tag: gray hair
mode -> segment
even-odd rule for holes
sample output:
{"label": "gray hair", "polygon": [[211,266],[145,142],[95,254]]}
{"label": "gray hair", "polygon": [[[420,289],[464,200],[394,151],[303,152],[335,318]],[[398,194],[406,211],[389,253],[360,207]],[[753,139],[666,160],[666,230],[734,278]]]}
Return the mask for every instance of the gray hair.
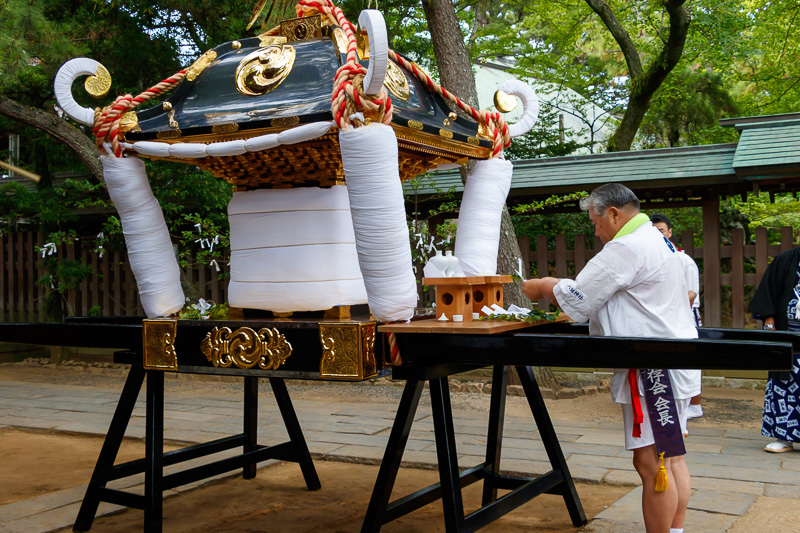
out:
{"label": "gray hair", "polygon": [[601,216],[605,213],[608,208],[613,207],[621,209],[629,205],[639,211],[640,207],[640,202],[636,195],[628,188],[618,183],[607,183],[593,190],[589,196],[581,199],[579,204],[582,211],[587,211],[591,208],[594,213]]}

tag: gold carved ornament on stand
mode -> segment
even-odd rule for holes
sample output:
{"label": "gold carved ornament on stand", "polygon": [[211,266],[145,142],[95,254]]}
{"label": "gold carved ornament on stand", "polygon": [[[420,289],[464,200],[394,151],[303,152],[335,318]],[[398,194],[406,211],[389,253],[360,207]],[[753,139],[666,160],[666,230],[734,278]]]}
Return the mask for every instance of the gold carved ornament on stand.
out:
{"label": "gold carved ornament on stand", "polygon": [[207,334],[200,347],[201,351],[214,366],[227,368],[233,365],[242,369],[249,369],[256,366],[264,370],[277,370],[292,353],[292,346],[276,328],[262,328],[257,332],[249,327],[240,327],[233,331],[227,327],[220,328],[216,327]]}

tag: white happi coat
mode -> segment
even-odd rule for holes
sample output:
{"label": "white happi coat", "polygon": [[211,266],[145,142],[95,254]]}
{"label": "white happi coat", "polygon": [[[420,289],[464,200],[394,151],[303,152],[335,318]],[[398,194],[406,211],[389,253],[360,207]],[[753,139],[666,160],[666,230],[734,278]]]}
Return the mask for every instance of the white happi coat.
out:
{"label": "white happi coat", "polygon": [[684,275],[687,286],[687,291],[692,291],[697,295],[694,301],[699,302],[700,287],[699,286],[699,270],[693,258],[684,252],[682,251],[677,254],[679,259],[680,259],[684,269]]}
{"label": "white happi coat", "polygon": [[[575,280],[562,278],[554,288],[554,294],[560,308],[575,321],[589,321],[590,333],[596,335],[628,337],[697,338],[697,332],[688,300],[683,264],[677,252],[650,222],[645,222],[633,232],[608,242],[600,252],[590,260]],[[687,399],[701,393],[701,375],[699,370],[669,370],[675,399]],[[627,382],[627,368],[614,371],[610,386],[613,400],[618,403],[630,403],[630,388]],[[641,367],[658,368],[664,354],[658,354]],[[640,395],[645,390],[639,376]]]}

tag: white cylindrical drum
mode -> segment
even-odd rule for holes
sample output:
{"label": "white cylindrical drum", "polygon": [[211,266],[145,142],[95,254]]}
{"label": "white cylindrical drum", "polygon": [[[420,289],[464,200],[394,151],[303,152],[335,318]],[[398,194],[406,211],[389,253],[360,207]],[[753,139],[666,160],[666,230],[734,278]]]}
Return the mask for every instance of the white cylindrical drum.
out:
{"label": "white cylindrical drum", "polygon": [[285,312],[324,310],[339,305],[354,305],[367,303],[366,291],[359,267],[346,186],[336,186],[329,188],[266,189],[235,193],[228,207],[231,236],[230,282],[227,297],[231,306]]}
{"label": "white cylindrical drum", "polygon": [[146,175],[144,162],[137,157],[116,158],[112,157],[100,157],[104,172],[104,179],[111,199],[119,214],[125,239],[129,261],[137,283],[138,292],[146,315],[150,317],[165,316],[179,311],[186,301],[180,285],[180,271],[170,238],[160,206],[153,195]]}
{"label": "white cylindrical drum", "polygon": [[476,162],[467,178],[459,214],[455,246],[455,254],[458,258],[463,271],[467,276],[480,275],[495,275],[497,271],[497,262],[502,212],[512,179],[513,166],[510,161],[495,158]]}
{"label": "white cylindrical drum", "polygon": [[358,252],[359,265],[366,285],[370,310],[377,319],[384,322],[408,320],[412,317],[417,300],[416,281],[412,268],[411,252],[402,186],[399,176],[397,139],[391,127],[376,123],[348,131],[341,131],[339,137],[343,164],[350,200],[350,205]]}

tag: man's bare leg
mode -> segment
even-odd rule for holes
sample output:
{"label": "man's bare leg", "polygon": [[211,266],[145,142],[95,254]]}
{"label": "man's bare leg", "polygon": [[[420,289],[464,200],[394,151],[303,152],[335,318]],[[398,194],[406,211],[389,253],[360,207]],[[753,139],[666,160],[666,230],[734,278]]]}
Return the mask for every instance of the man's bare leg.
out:
{"label": "man's bare leg", "polygon": [[654,444],[643,448],[633,449],[633,464],[643,482],[642,510],[647,533],[668,533],[675,520],[678,506],[678,488],[673,474],[666,460],[665,463],[670,486],[666,491],[656,492],[655,487],[656,475],[661,464]]}
{"label": "man's bare leg", "polygon": [[685,460],[685,456],[678,456],[665,459],[665,467],[671,472],[670,483],[674,483],[677,490],[678,496],[677,509],[671,527],[678,529],[683,528],[686,513],[691,493],[691,480],[688,466]]}

